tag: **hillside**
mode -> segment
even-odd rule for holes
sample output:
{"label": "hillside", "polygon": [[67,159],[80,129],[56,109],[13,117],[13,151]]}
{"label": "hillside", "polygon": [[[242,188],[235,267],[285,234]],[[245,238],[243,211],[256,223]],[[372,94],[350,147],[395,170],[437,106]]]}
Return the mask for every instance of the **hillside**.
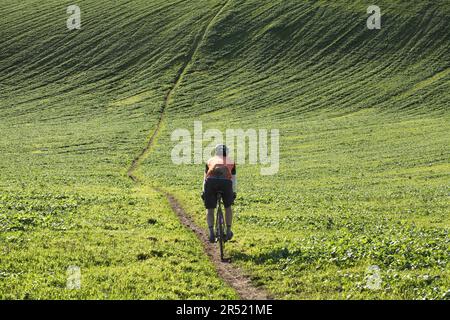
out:
{"label": "hillside", "polygon": [[[204,252],[201,241],[178,220],[164,194],[172,195],[197,225],[206,228],[200,194],[204,165],[173,165],[171,133],[178,128],[193,130],[194,121],[202,121],[204,129],[280,129],[280,169],[276,175],[260,176],[260,166],[245,164],[238,166],[239,192],[236,208],[235,239],[227,247],[235,265],[252,280],[253,285],[280,299],[374,299],[447,298],[450,287],[449,249],[450,203],[448,199],[450,127],[450,3],[446,1],[377,1],[383,13],[381,30],[366,29],[368,1],[262,1],[250,0],[158,1],[78,1],[82,14],[82,30],[67,31],[67,2],[2,1],[0,63],[0,232],[0,298],[200,298],[234,298],[239,295]],[[82,290],[66,290],[66,268],[72,265],[82,267]],[[366,289],[367,269],[375,265],[381,270],[382,290]]]}

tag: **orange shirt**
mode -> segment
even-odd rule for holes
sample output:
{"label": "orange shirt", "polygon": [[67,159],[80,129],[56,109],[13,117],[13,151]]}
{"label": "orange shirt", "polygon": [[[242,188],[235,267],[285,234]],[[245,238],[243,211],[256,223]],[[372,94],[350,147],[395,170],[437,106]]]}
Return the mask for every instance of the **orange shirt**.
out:
{"label": "orange shirt", "polygon": [[205,179],[210,178],[219,178],[231,180],[232,176],[236,174],[236,166],[233,160],[227,157],[215,156],[208,160],[206,165],[205,174]]}

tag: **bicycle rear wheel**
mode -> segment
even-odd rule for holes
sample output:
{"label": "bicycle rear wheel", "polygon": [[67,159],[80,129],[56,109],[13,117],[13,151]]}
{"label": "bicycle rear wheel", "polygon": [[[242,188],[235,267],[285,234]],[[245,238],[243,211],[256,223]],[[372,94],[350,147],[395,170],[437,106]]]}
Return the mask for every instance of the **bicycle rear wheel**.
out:
{"label": "bicycle rear wheel", "polygon": [[221,206],[221,201],[219,196],[218,200],[218,204],[217,217],[216,222],[217,220],[217,227],[218,239],[220,251],[220,257],[223,262],[224,258],[224,245],[225,241],[224,226],[224,218]]}

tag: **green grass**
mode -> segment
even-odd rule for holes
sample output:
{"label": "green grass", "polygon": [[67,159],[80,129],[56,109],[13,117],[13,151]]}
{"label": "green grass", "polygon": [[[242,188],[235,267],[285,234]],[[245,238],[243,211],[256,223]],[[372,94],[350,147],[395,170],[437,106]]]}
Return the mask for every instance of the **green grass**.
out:
{"label": "green grass", "polygon": [[[126,174],[127,168],[143,147],[152,127],[156,124],[166,91],[182,62],[180,57],[187,52],[200,27],[199,23],[207,21],[211,11],[216,9],[216,3],[192,5],[184,8],[178,2],[137,2],[131,7],[123,3],[110,8],[110,2],[84,1],[78,3],[83,13],[83,30],[69,33],[65,28],[66,6],[58,1],[29,3],[5,2],[1,29],[6,40],[1,49],[2,62],[0,74],[1,91],[0,104],[1,155],[0,202],[0,299],[57,299],[72,298],[95,299],[131,299],[236,298],[236,294],[216,274],[196,237],[181,225],[164,197],[145,186],[135,187]],[[66,269],[73,265],[81,267],[82,290],[66,290]]]}
{"label": "green grass", "polygon": [[[3,208],[9,209],[8,222],[1,235],[2,247],[1,298],[6,299],[189,299],[235,297],[234,293],[218,279],[197,238],[181,226],[163,197],[150,189],[140,188],[127,191],[119,189],[91,188],[86,190],[67,190],[53,193],[36,190],[28,194],[14,192],[2,197]],[[66,271],[69,266],[81,267],[81,290],[66,290],[67,277]]]}
{"label": "green grass", "polygon": [[[249,270],[256,282],[265,285],[279,298],[385,298],[389,299],[442,298],[448,290],[449,282],[448,256],[450,241],[448,233],[449,221],[448,181],[450,165],[446,159],[448,122],[442,119],[421,117],[398,121],[392,114],[380,115],[377,111],[367,110],[336,118],[311,120],[294,124],[280,123],[277,127],[283,132],[280,173],[275,176],[260,176],[258,167],[243,165],[238,168],[239,182],[239,198],[236,206],[235,239],[229,246],[234,261]],[[198,190],[191,190],[189,186],[200,185],[199,176],[202,169],[198,166],[178,167],[175,175],[168,179],[167,173],[174,170],[167,155],[170,139],[163,134],[159,146],[143,171],[148,177],[148,183],[164,184],[181,199],[197,222],[206,227],[198,197]],[[371,265],[380,266],[383,279],[383,291],[364,290],[366,270]],[[264,122],[253,119],[248,122],[234,122],[225,126],[251,128],[268,126]],[[183,121],[170,119],[172,127],[188,125]],[[214,127],[223,125],[205,117],[204,122]]]}
{"label": "green grass", "polygon": [[[142,149],[157,122],[165,96],[199,33],[217,12],[224,1],[137,1],[132,4],[85,0],[77,3],[82,9],[82,31],[68,32],[65,28],[65,5],[55,1],[4,1],[0,27],[3,43],[0,49],[0,171],[0,298],[200,298],[234,298],[237,294],[218,278],[195,236],[181,226],[163,196],[149,188],[155,185],[176,195],[198,224],[206,227],[200,194],[204,165],[172,165],[170,133],[177,128],[193,129],[194,120],[202,120],[204,128],[280,129],[280,172],[273,176],[260,176],[259,166],[243,165],[238,167],[239,193],[236,205],[235,238],[227,247],[234,261],[255,281],[279,299],[448,299],[450,287],[449,249],[450,115],[449,33],[450,7],[447,1],[378,1],[383,13],[382,30],[366,30],[368,1],[256,1],[231,0],[226,10],[215,20],[171,100],[155,146],[138,171],[143,184],[135,187],[125,174],[131,162]],[[71,264],[82,267],[82,290],[65,290],[66,270]],[[383,288],[374,291],[366,288],[368,266],[379,265]]]}

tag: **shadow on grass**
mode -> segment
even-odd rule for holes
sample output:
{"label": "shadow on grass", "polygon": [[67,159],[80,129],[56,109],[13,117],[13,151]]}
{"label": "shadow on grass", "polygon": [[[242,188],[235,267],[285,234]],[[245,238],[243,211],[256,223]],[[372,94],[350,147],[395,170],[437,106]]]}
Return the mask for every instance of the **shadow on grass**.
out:
{"label": "shadow on grass", "polygon": [[254,255],[246,254],[248,253],[238,252],[234,253],[232,256],[233,261],[251,262],[258,265],[270,263],[271,264],[276,264],[286,260],[286,259],[290,259],[303,260],[303,257],[300,251],[290,251],[286,248],[278,248],[273,250]]}

